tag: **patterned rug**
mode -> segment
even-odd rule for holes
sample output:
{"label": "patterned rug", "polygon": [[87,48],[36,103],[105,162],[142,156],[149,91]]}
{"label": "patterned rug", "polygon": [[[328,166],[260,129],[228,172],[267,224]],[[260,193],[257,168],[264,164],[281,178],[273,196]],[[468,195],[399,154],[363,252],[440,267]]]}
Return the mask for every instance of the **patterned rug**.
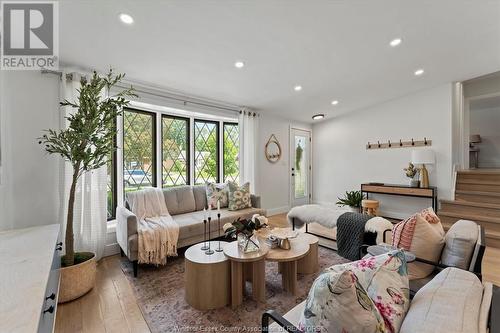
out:
{"label": "patterned rug", "polygon": [[[157,268],[140,264],[138,277],[134,278],[132,274],[132,264],[123,257],[121,261],[121,266],[133,289],[144,317],[152,332],[233,332],[258,332],[262,313],[269,309],[273,309],[283,314],[304,300],[314,280],[324,268],[335,264],[348,262],[348,260],[341,257],[334,251],[320,246],[319,251],[320,270],[317,274],[304,275],[298,274],[298,296],[282,292],[281,283],[281,277],[277,271],[277,263],[266,262],[266,303],[258,303],[249,298],[245,297],[243,304],[234,310],[229,306],[215,310],[201,311],[195,309],[186,303],[184,285],[184,258],[182,253],[176,258],[170,261],[166,266]],[[247,295],[250,290],[251,286],[247,284]]]}

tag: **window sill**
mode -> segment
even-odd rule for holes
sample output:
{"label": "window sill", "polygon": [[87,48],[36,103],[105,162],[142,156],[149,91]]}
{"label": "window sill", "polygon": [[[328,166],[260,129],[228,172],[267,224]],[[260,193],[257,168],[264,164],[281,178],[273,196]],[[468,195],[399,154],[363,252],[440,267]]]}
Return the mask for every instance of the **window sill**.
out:
{"label": "window sill", "polygon": [[111,220],[107,221],[107,231],[108,235],[110,233],[115,233],[116,231],[116,227],[117,221],[115,220]]}

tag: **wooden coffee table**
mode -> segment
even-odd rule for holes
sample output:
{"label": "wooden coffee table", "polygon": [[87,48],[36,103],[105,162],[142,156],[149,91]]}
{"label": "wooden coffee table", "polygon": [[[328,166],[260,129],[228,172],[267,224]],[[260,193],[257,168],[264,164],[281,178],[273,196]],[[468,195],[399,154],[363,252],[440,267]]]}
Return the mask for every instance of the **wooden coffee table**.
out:
{"label": "wooden coffee table", "polygon": [[271,261],[278,262],[279,267],[282,275],[282,286],[284,290],[290,292],[295,295],[297,294],[297,261],[308,254],[310,247],[309,242],[299,236],[295,239],[290,239],[291,247],[289,250],[285,250],[278,248],[270,249],[266,256],[266,260]]}
{"label": "wooden coffee table", "polygon": [[291,239],[291,243],[303,241],[308,242],[310,246],[310,249],[307,255],[297,261],[297,272],[303,274],[309,274],[316,273],[319,269],[319,257],[318,259],[319,251],[319,241],[318,237],[308,233],[299,233],[296,239]]}
{"label": "wooden coffee table", "polygon": [[[223,307],[229,304],[230,296],[230,267],[229,262],[223,252],[215,252],[211,255],[207,255],[201,249],[204,243],[199,243],[188,248],[185,253],[185,298],[188,304],[199,310],[208,310]],[[211,248],[215,250],[218,245],[218,241],[210,241]],[[225,246],[228,242],[221,242],[221,247]]]}
{"label": "wooden coffee table", "polygon": [[[261,242],[259,251],[247,253],[239,250],[237,240],[224,246],[224,253],[231,263],[231,304],[233,308],[242,304],[243,300],[244,286],[247,279],[251,281],[252,285],[252,296],[256,301],[265,302],[265,258],[269,250],[268,246],[267,246]],[[244,271],[249,273],[250,276],[245,276]]]}

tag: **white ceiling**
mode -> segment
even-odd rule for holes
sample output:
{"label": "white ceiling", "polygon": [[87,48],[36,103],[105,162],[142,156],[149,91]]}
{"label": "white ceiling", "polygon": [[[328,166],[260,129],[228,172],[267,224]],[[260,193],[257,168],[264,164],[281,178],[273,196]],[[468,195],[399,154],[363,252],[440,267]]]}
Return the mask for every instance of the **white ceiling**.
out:
{"label": "white ceiling", "polygon": [[[500,70],[500,1],[470,0],[380,0],[376,1],[330,0],[256,0],[252,1],[228,0],[127,1],[119,0],[60,1],[60,54],[62,63],[105,71],[110,65],[134,79],[204,97],[247,106],[293,119],[310,122],[314,113],[325,113],[328,118],[451,81],[459,81]],[[136,21],[128,27],[118,20],[118,13],[129,13]],[[394,37],[401,37],[404,41],[398,48],[391,48],[388,44]],[[241,71],[232,66],[236,60],[243,60],[246,65]],[[425,68],[424,76],[416,77],[412,73],[419,68]],[[293,87],[297,84],[304,86],[302,92],[294,92]],[[335,98],[341,102],[335,107],[330,104]]]}

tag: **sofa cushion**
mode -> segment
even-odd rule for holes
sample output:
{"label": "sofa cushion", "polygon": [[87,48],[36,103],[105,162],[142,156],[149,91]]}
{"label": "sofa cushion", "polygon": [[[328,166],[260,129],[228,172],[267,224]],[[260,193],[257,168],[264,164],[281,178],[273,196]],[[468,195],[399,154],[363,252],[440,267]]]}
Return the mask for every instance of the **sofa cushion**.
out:
{"label": "sofa cushion", "polygon": [[202,210],[207,207],[206,186],[204,185],[195,185],[192,187],[195,200],[195,210],[198,211]]}
{"label": "sofa cushion", "polygon": [[394,332],[398,332],[410,304],[408,272],[404,252],[400,250],[396,250],[378,256],[368,257],[354,262],[332,266],[325,271],[335,271],[340,272],[346,270],[350,270],[354,272],[359,282],[365,289],[382,316],[389,331]]}
{"label": "sofa cushion", "polygon": [[483,293],[483,287],[477,276],[470,272],[455,268],[446,268],[441,272],[432,280],[418,291],[413,299],[409,310],[401,328],[400,333],[419,333],[452,332],[456,333],[460,332],[474,333],[478,332],[479,322],[479,314]]}
{"label": "sofa cushion", "polygon": [[445,237],[445,246],[441,258],[441,262],[445,265],[461,268],[467,270],[469,269],[470,261],[474,251],[479,234],[478,226],[475,222],[467,220],[459,220],[450,227]]}
{"label": "sofa cushion", "polygon": [[[416,222],[415,229],[410,249],[410,251],[419,258],[425,259],[434,262],[439,262],[444,244],[444,231],[440,222],[432,224],[427,222],[420,214],[416,214]],[[417,262],[413,262],[408,264],[410,280],[423,278],[434,272],[435,266]]]}
{"label": "sofa cushion", "polygon": [[238,210],[246,208],[251,207],[250,183],[248,182],[240,186],[232,182],[228,182],[229,198],[229,210]]}
{"label": "sofa cushion", "polygon": [[356,274],[350,270],[345,270],[341,272],[331,271],[327,271],[320,275],[314,282],[309,292],[303,312],[299,321],[298,328],[303,332],[325,332],[334,333],[349,332],[372,333],[377,332],[381,333],[390,331],[386,328],[384,320],[372,299],[368,295],[365,289],[358,279]]}
{"label": "sofa cushion", "polygon": [[[174,221],[179,224],[179,239],[184,239],[201,235],[204,233],[204,226],[203,222],[204,216],[204,211],[196,211],[194,212],[173,216]],[[230,211],[227,209],[221,209],[220,229],[226,223],[232,222],[238,218],[247,219],[251,218],[255,214],[263,214],[264,210],[257,208],[249,208],[237,211]],[[211,231],[217,230],[218,225],[216,214],[213,210],[212,212]]]}
{"label": "sofa cushion", "polygon": [[193,192],[191,186],[179,186],[177,187],[167,188],[163,190],[168,211],[171,215],[184,214],[182,213],[192,212],[196,210],[195,200]]}
{"label": "sofa cushion", "polygon": [[218,184],[210,182],[206,184],[206,188],[207,204],[215,208],[218,202],[220,203],[220,207],[223,208],[228,207],[228,189],[226,183]]}

